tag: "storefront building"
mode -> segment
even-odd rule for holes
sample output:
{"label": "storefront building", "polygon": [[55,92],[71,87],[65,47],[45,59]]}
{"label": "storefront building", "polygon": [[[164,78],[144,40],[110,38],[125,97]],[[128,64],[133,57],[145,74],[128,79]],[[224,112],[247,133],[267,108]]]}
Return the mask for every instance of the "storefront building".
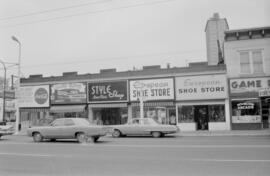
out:
{"label": "storefront building", "polygon": [[128,107],[127,80],[120,80],[118,81],[110,81],[96,82],[92,82],[88,83],[88,103],[89,115],[88,113],[89,121],[92,123],[100,125],[114,125],[123,124],[127,123],[128,119]]}
{"label": "storefront building", "polygon": [[186,131],[207,130],[211,131],[214,130],[230,130],[230,121],[229,104],[227,83],[227,79],[225,74],[215,74],[211,75],[205,75],[177,77],[175,77],[176,91],[176,99],[177,119],[178,125],[182,131]]}
{"label": "storefront building", "polygon": [[232,123],[232,130],[241,130],[260,129],[269,128],[270,114],[270,77],[255,77],[253,78],[234,78],[230,79],[230,97],[231,101]]}
{"label": "storefront building", "polygon": [[22,130],[31,126],[39,126],[48,123],[50,119],[49,118],[49,94],[50,96],[49,89],[49,85],[40,85],[38,86],[26,86],[20,87],[18,101],[20,113],[20,121],[19,123]]}
{"label": "storefront building", "polygon": [[167,78],[147,79],[130,80],[129,83],[130,93],[129,91],[131,105],[132,109],[132,118],[140,118],[140,102],[142,98],[143,104],[144,117],[152,118],[158,122],[162,124],[169,124],[176,125],[176,119],[174,99],[174,79],[171,77]]}
{"label": "storefront building", "polygon": [[83,118],[87,118],[87,111],[86,84],[85,82],[72,82],[70,83],[64,83],[52,84],[51,87],[51,100],[50,114],[54,119],[57,118],[65,118],[74,117]]}

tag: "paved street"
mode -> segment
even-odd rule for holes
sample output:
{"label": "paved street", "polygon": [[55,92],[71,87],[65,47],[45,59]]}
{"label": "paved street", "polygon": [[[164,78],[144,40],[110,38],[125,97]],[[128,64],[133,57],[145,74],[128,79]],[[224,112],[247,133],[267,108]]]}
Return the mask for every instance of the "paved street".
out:
{"label": "paved street", "polygon": [[79,175],[156,175],[203,175],[208,176],[215,175],[235,175],[239,176],[254,175],[258,176],[269,175],[270,171],[270,136],[205,136],[201,137],[173,136],[157,139],[149,137],[129,137],[116,139],[109,137],[101,138],[99,142],[95,144],[80,144],[75,141],[63,141],[34,143],[31,138],[24,136],[4,136],[0,141],[0,176],[26,175],[25,176],[51,175],[49,176],[60,175],[70,176]]}

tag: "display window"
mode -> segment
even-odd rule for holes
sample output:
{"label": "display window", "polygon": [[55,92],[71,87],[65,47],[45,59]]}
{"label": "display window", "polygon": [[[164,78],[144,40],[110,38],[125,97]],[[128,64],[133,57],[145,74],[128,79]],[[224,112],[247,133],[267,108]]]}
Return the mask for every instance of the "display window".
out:
{"label": "display window", "polygon": [[195,110],[194,106],[178,106],[178,121],[179,123],[183,123],[194,122],[194,108]]}
{"label": "display window", "polygon": [[[176,125],[176,117],[175,108],[173,107],[146,107],[148,106],[144,107],[144,117],[148,118],[152,118],[153,119],[157,122],[161,124],[165,124]],[[138,106],[132,108],[132,118],[140,118],[140,107]]]}
{"label": "display window", "polygon": [[261,122],[261,118],[260,114],[261,110],[260,105],[260,101],[257,99],[248,99],[246,100],[233,100],[232,103],[232,122],[235,123],[259,123]]}
{"label": "display window", "polygon": [[126,108],[94,108],[93,111],[93,123],[97,125],[114,125],[125,124],[127,123],[128,115],[128,109]]}
{"label": "display window", "polygon": [[223,105],[209,105],[208,109],[209,115],[209,122],[225,122],[225,106]]}

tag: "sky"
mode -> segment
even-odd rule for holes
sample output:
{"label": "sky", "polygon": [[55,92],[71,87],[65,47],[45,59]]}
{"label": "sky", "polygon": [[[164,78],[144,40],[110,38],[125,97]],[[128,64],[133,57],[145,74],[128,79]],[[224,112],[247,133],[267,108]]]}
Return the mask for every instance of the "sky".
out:
{"label": "sky", "polygon": [[[100,69],[116,68],[118,72],[136,69],[140,69],[144,66],[153,65],[160,65],[165,68],[168,63],[172,67],[184,67],[190,62],[206,61],[206,51],[205,26],[208,19],[213,16],[213,13],[218,12],[221,18],[226,18],[230,29],[270,26],[270,0],[264,0],[142,0],[0,0],[0,60],[6,63],[8,78],[12,74],[17,74],[17,68],[14,64],[18,63],[18,57],[19,45],[10,38],[14,35],[21,43],[21,75],[26,78],[30,75],[41,74],[45,76],[60,76],[64,72],[71,72],[76,71],[80,74],[93,73],[98,73]],[[0,68],[0,78],[4,73]]]}

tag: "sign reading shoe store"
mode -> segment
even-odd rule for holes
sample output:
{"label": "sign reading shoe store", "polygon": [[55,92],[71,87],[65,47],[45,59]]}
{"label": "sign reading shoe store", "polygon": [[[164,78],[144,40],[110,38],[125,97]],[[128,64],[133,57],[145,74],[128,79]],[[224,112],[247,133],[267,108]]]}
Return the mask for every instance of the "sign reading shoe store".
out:
{"label": "sign reading shoe store", "polygon": [[174,98],[174,82],[173,78],[161,78],[159,79],[152,79],[136,80],[132,80],[129,82],[130,90],[130,101],[138,101],[139,98],[143,98],[146,100],[173,100]]}
{"label": "sign reading shoe store", "polygon": [[18,98],[19,107],[49,107],[49,85],[44,85],[40,86],[26,86],[20,87],[19,91]]}

